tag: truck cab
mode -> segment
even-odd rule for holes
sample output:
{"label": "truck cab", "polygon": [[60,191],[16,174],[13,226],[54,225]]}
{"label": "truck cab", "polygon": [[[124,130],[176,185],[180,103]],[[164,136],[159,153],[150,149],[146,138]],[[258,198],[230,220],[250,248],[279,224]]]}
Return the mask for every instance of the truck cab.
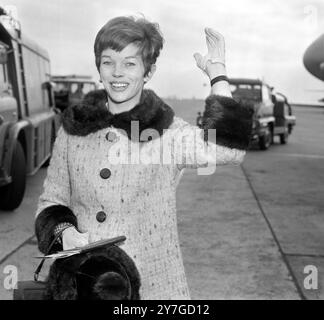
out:
{"label": "truck cab", "polygon": [[267,150],[274,141],[274,137],[278,136],[281,144],[287,143],[289,134],[291,134],[294,126],[296,123],[296,118],[292,113],[292,109],[287,99],[283,94],[275,92],[273,87],[260,80],[256,79],[230,78],[229,81],[233,98],[239,102],[246,103],[252,105],[254,111],[252,133],[252,143],[257,142],[261,150]]}
{"label": "truck cab", "polygon": [[86,94],[91,91],[97,89],[97,84],[91,78],[91,76],[73,75],[57,75],[51,77],[51,80],[54,85],[54,92],[56,107],[63,112],[67,107],[71,105],[80,103],[83,99]]}
{"label": "truck cab", "polygon": [[50,157],[52,148],[60,122],[59,111],[55,108],[53,91],[50,81],[50,60],[47,52],[25,36],[21,29],[20,23],[8,15],[4,10],[0,7],[0,195],[0,210],[12,210],[18,207],[23,199],[27,175],[35,174],[42,166],[47,164]]}

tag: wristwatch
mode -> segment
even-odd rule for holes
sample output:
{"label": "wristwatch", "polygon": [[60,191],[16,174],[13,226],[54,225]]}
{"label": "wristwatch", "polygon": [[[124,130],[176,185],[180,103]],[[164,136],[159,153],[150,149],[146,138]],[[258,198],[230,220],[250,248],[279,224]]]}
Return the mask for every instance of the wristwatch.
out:
{"label": "wristwatch", "polygon": [[216,83],[220,81],[226,81],[228,82],[229,80],[227,76],[225,75],[221,75],[216,77],[212,79],[211,80],[211,86],[212,86]]}

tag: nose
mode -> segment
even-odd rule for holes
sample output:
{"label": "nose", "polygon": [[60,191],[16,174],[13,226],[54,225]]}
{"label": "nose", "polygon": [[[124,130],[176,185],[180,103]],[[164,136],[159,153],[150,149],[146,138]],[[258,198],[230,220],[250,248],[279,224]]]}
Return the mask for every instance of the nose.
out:
{"label": "nose", "polygon": [[121,64],[115,64],[113,72],[113,76],[115,77],[119,77],[123,76],[124,73],[123,68]]}

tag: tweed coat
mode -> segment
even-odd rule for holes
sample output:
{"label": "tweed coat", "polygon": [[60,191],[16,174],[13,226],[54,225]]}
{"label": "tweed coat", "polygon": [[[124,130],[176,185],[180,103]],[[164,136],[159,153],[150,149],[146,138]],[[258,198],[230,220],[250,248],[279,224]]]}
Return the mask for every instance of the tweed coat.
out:
{"label": "tweed coat", "polygon": [[[229,98],[213,95],[207,98],[203,124],[205,129],[217,129],[217,144],[207,142],[207,138],[196,133],[198,128],[175,116],[173,110],[150,90],[143,90],[140,104],[128,112],[112,116],[106,107],[106,95],[102,89],[91,93],[86,97],[83,104],[66,109],[63,118],[63,125],[59,130],[55,143],[42,194],[39,199],[36,215],[36,233],[40,250],[45,252],[53,236],[53,229],[59,222],[69,222],[75,225],[80,232],[89,232],[89,242],[122,235],[126,236],[126,242],[121,246],[134,261],[139,271],[141,279],[140,299],[189,299],[190,295],[188,290],[178,237],[176,211],[176,187],[185,168],[206,169],[213,165],[238,164],[242,162],[248,145],[251,123],[251,110]],[[141,142],[133,136],[134,121],[136,122]]]}

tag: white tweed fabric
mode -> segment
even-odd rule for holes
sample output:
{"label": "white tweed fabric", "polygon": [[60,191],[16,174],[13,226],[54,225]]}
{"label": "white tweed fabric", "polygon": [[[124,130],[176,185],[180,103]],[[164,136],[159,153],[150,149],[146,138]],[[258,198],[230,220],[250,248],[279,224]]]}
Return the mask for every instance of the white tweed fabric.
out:
{"label": "white tweed fabric", "polygon": [[[39,200],[36,216],[47,207],[59,204],[69,207],[77,217],[78,227],[81,232],[89,232],[90,242],[122,235],[126,236],[126,241],[121,246],[134,261],[140,273],[141,279],[140,299],[190,299],[178,237],[176,209],[176,187],[185,168],[205,167],[206,160],[211,165],[238,164],[243,161],[245,151],[227,148],[208,142],[207,152],[204,152],[205,142],[201,139],[193,141],[196,136],[195,132],[198,128],[175,116],[173,122],[168,131],[161,137],[145,143],[132,142],[116,128],[111,127],[97,131],[84,137],[68,135],[61,126],[58,133],[44,185],[44,190]],[[171,159],[179,157],[187,163],[178,164],[134,164],[116,163],[112,154],[121,155],[130,155],[132,148],[139,144],[141,154],[150,157],[159,151],[162,142],[163,147],[173,145]],[[106,134],[112,130],[118,137],[118,144],[106,140]],[[98,222],[95,215],[100,211],[104,211],[108,218],[103,222]],[[101,178],[100,171],[107,167],[112,173],[108,179]],[[174,137],[184,132],[187,140]],[[116,148],[113,153],[111,148]],[[115,146],[127,146],[121,148]],[[187,147],[182,146],[185,142]]]}

